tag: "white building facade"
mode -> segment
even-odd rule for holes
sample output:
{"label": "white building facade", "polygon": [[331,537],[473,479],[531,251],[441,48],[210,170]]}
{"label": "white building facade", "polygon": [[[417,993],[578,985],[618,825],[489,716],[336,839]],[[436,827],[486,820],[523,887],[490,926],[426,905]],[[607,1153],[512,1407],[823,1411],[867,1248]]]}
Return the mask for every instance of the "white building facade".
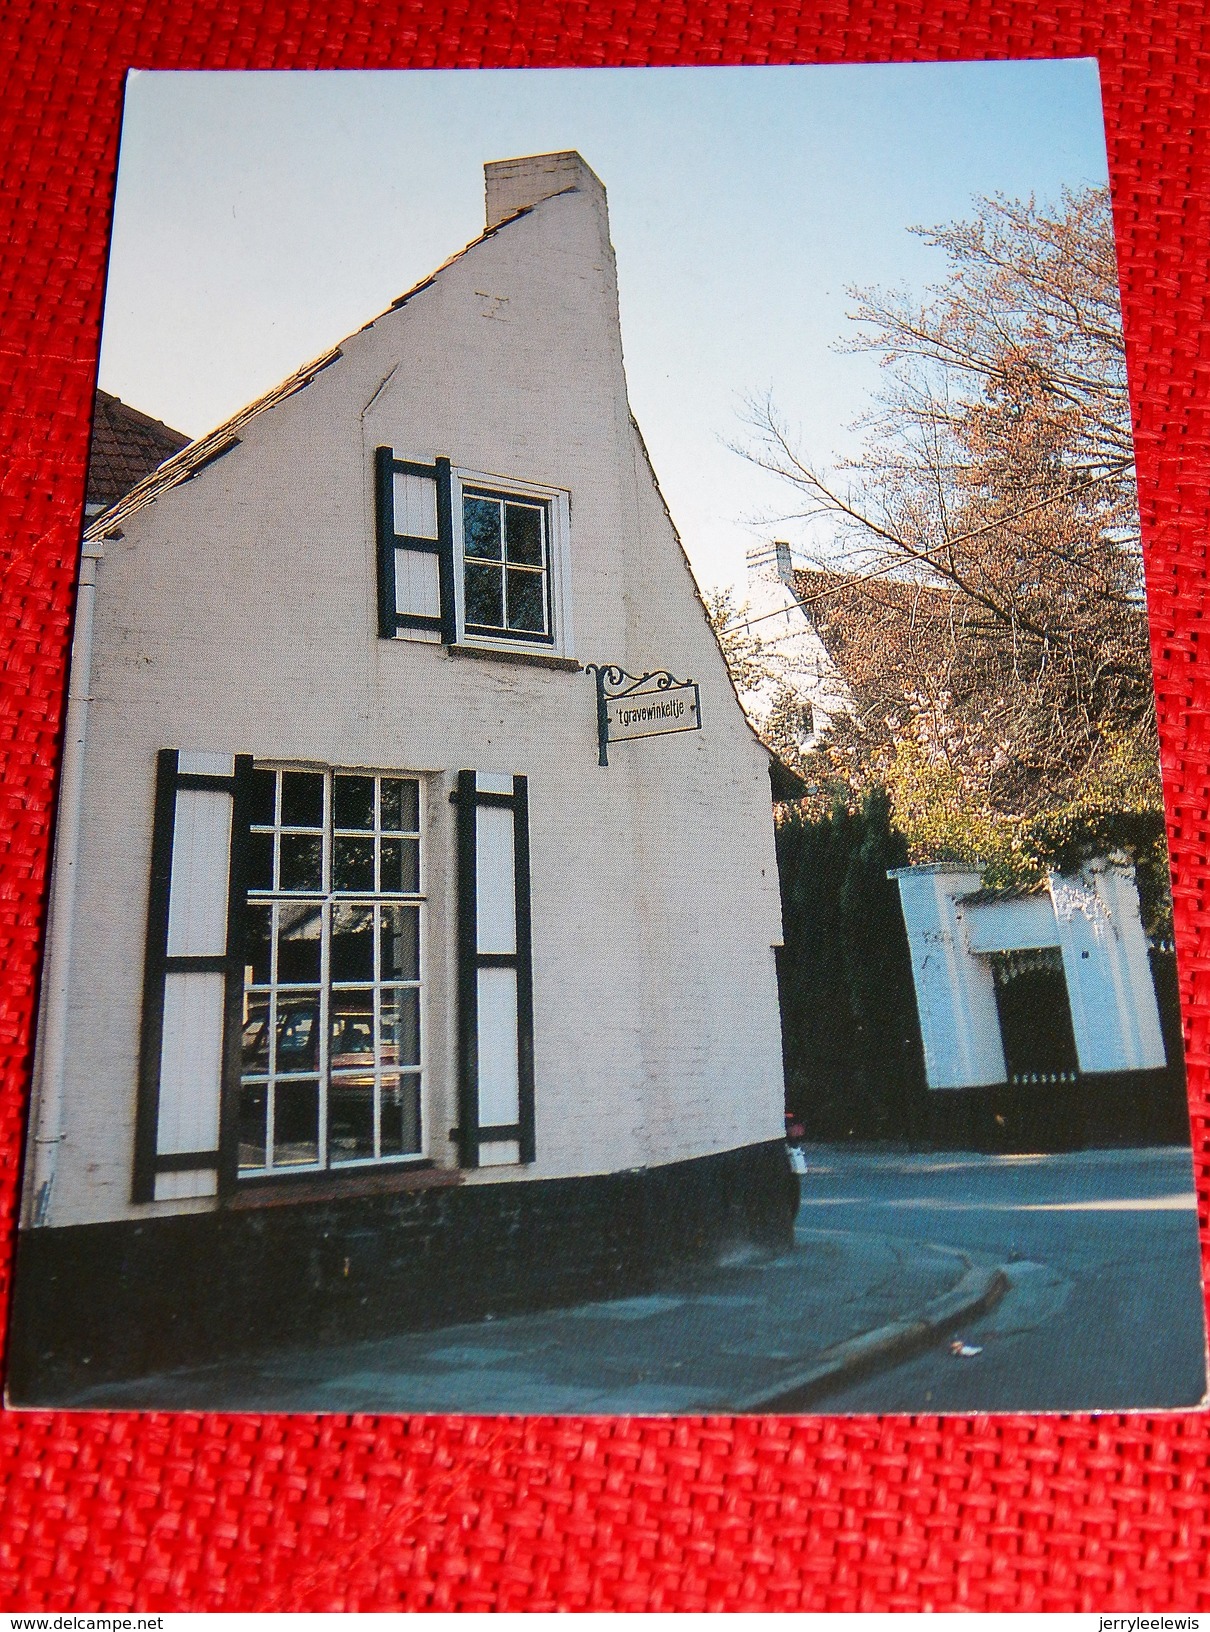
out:
{"label": "white building facade", "polygon": [[1062,972],[1062,989],[1069,1007],[1076,1066],[1084,1077],[1159,1071],[1169,1063],[1132,865],[1120,858],[1092,860],[1074,875],[1049,874],[1046,889],[1026,893],[983,890],[980,870],[949,862],[895,869],[888,875],[897,882],[906,926],[928,1088],[948,1090],[998,1086],[1010,1080],[993,967],[996,959],[1051,953]]}
{"label": "white building facade", "polygon": [[757,546],[747,552],[747,598],[744,620],[770,653],[772,674],[740,693],[747,714],[758,730],[766,730],[779,707],[792,711],[791,725],[803,752],[812,748],[840,714],[853,713],[852,693],[802,604],[796,582],[789,542],[778,540]]}
{"label": "white building facade", "polygon": [[[781,930],[766,754],[744,718],[628,406],[604,188],[581,157],[568,153],[487,165],[487,232],[387,312],[147,479],[89,530],[76,638],[22,1238],[16,1347],[21,1391],[88,1363],[114,1375],[218,1350],[217,1326],[245,1345],[338,1326],[375,1330],[575,1294],[651,1279],[658,1258],[699,1255],[735,1237],[785,1242],[793,1210],[784,1176],[782,1067],[774,956]],[[698,728],[613,744],[599,765],[597,690],[586,663],[695,683]],[[209,1265],[201,1293],[188,1266]]]}

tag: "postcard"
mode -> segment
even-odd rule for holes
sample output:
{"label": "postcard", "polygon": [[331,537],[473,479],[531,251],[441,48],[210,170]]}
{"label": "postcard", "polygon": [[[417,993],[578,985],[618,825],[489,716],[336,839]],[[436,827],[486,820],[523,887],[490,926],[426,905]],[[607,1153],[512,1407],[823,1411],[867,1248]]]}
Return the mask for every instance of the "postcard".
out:
{"label": "postcard", "polygon": [[1094,62],[785,68],[276,74],[134,73],[128,78],[85,515],[8,1361],[7,1398],[15,1407],[583,1414],[1193,1408],[1205,1395],[1205,1337],[1167,853],[1113,222]]}

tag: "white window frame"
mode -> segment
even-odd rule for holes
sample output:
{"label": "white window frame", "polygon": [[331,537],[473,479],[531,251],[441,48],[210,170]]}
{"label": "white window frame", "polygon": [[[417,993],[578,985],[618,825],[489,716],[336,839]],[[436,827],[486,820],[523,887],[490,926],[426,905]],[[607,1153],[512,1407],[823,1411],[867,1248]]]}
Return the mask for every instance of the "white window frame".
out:
{"label": "white window frame", "polygon": [[[478,649],[572,658],[574,652],[571,600],[570,547],[570,495],[566,490],[486,472],[455,468],[451,469],[452,526],[457,644]],[[534,639],[513,633],[489,634],[467,631],[465,612],[465,544],[463,518],[463,499],[465,489],[481,491],[487,496],[535,500],[546,508],[551,636]]]}
{"label": "white window frame", "polygon": [[[428,990],[429,986],[428,911],[428,779],[416,771],[257,759],[255,770],[324,775],[321,889],[313,891],[249,889],[248,906],[278,908],[306,902],[316,902],[322,915],[320,984],[317,1019],[318,1161],[238,1168],[239,1183],[298,1175],[338,1177],[341,1173],[420,1164],[430,1159],[428,1087],[430,1078]],[[342,906],[411,907],[418,911],[419,980],[396,983],[417,990],[420,1028],[419,1077],[419,1150],[332,1162],[328,1141],[328,1101],[331,1084],[330,1047],[330,1010],[333,993],[330,962],[333,911]],[[345,774],[418,783],[418,887],[415,892],[335,891],[332,876],[332,848],[335,835],[333,778]],[[267,1108],[266,1151],[272,1149],[273,1121],[268,1084],[278,1073],[241,1073],[241,1093],[244,1081],[266,1079]],[[384,984],[376,970],[372,980],[355,983],[373,989],[376,1014]],[[375,837],[384,836],[378,813],[380,794],[376,791]],[[278,805],[273,832],[290,832],[281,822]],[[275,1000],[282,983],[272,980],[268,989]],[[382,1074],[381,1062],[374,1060],[376,1085]],[[374,934],[375,961],[379,937]]]}

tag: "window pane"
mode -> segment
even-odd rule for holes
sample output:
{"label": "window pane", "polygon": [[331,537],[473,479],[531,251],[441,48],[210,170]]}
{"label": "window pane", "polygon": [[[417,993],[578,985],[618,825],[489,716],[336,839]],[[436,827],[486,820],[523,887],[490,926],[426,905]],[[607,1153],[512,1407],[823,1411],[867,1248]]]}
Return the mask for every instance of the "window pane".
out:
{"label": "window pane", "polygon": [[419,831],[419,785],[416,781],[390,778],[383,778],[381,782],[381,828],[386,831],[401,831],[414,833]]}
{"label": "window pane", "polygon": [[277,1038],[275,1068],[278,1074],[290,1074],[315,1071],[318,1063],[317,1054],[319,996],[317,992],[306,996],[279,996],[277,1008]]}
{"label": "window pane", "polygon": [[419,1013],[419,992],[414,989],[384,990],[381,995],[380,1057],[383,1066],[418,1066],[420,1062]]}
{"label": "window pane", "polygon": [[419,909],[414,907],[398,907],[384,906],[381,910],[379,979],[383,981],[419,980]]}
{"label": "window pane", "polygon": [[537,633],[545,633],[545,575],[539,572],[524,570],[509,570],[507,574],[508,582],[508,627],[514,630]]}
{"label": "window pane", "polygon": [[414,839],[382,839],[381,844],[381,891],[385,893],[419,893],[419,841]]}
{"label": "window pane", "polygon": [[371,1073],[349,1078],[332,1078],[328,1099],[328,1140],[329,1162],[334,1165],[350,1161],[374,1158],[374,1094],[373,1077]]}
{"label": "window pane", "polygon": [[272,908],[268,906],[250,906],[245,913],[245,941],[244,960],[246,985],[267,985],[271,978],[271,926]]}
{"label": "window pane", "polygon": [[417,1075],[393,1076],[383,1079],[381,1094],[381,1147],[383,1156],[417,1153],[421,1147],[420,1124],[420,1079]]}
{"label": "window pane", "polygon": [[285,827],[307,827],[318,828],[323,826],[323,800],[324,778],[322,773],[306,773],[285,771],[282,777],[281,825]]}
{"label": "window pane", "polygon": [[373,981],[373,907],[342,904],[332,908],[332,935],[330,961],[332,982]]}
{"label": "window pane", "polygon": [[507,504],[506,509],[506,547],[507,557],[510,562],[539,567],[543,566],[542,543],[542,512],[538,507]]}
{"label": "window pane", "polygon": [[318,836],[283,834],[281,839],[279,888],[285,891],[318,891],[322,886],[322,838]]}
{"label": "window pane", "polygon": [[274,1130],[274,1167],[316,1163],[318,1159],[318,1110],[319,1102],[318,1081],[313,1080],[297,1082],[279,1082],[275,1085]]}
{"label": "window pane", "polygon": [[500,506],[498,501],[466,496],[464,500],[464,552],[466,556],[497,560],[501,559],[500,518]]}
{"label": "window pane", "polygon": [[373,1075],[374,1049],[373,990],[338,990],[331,993],[330,1036],[329,1060],[332,1071],[363,1070]]}
{"label": "window pane", "polygon": [[248,890],[273,890],[273,853],[274,839],[272,833],[251,833],[248,838],[247,861],[247,876]]}
{"label": "window pane", "polygon": [[372,838],[338,838],[333,843],[333,890],[341,892],[374,893],[374,842]]}
{"label": "window pane", "polygon": [[372,830],[374,826],[374,778],[367,776],[335,776],[334,781],[333,806],[333,822],[336,829],[351,829]]}
{"label": "window pane", "polygon": [[468,624],[503,628],[502,575],[501,569],[467,563],[465,580],[466,598],[465,616]]}
{"label": "window pane", "polygon": [[239,1103],[239,1168],[263,1168],[266,1163],[266,1117],[268,1097],[267,1084],[244,1084],[241,1089]]}
{"label": "window pane", "polygon": [[251,826],[273,826],[275,818],[275,806],[276,772],[267,770],[254,769],[251,780],[250,821]]}
{"label": "window pane", "polygon": [[318,984],[321,978],[322,906],[318,903],[283,903],[279,910],[277,981],[279,985]]}
{"label": "window pane", "polygon": [[269,1068],[269,1023],[270,1001],[268,994],[245,998],[245,1018],[243,1030],[242,1053],[243,1070],[246,1075],[268,1074]]}

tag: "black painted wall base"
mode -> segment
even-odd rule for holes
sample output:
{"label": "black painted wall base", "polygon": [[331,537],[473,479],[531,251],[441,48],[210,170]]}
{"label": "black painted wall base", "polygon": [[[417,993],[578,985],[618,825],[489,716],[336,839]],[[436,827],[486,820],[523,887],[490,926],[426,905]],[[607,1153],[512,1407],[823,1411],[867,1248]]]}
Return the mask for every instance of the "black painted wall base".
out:
{"label": "black painted wall base", "polygon": [[1137,1145],[1190,1144],[1190,1133],[1184,1074],[1182,1070],[1092,1074],[1069,1083],[1042,1083],[928,1092],[923,1136],[915,1141],[926,1148],[963,1149],[997,1153],[1048,1152]]}
{"label": "black painted wall base", "polygon": [[7,1383],[10,1404],[28,1406],[58,1405],[89,1384],[262,1352],[288,1342],[368,1337],[650,1290],[683,1267],[746,1245],[780,1251],[790,1246],[799,1193],[781,1140],[668,1166],[585,1178],[478,1184],[350,1199],[23,1232],[19,1240]]}

